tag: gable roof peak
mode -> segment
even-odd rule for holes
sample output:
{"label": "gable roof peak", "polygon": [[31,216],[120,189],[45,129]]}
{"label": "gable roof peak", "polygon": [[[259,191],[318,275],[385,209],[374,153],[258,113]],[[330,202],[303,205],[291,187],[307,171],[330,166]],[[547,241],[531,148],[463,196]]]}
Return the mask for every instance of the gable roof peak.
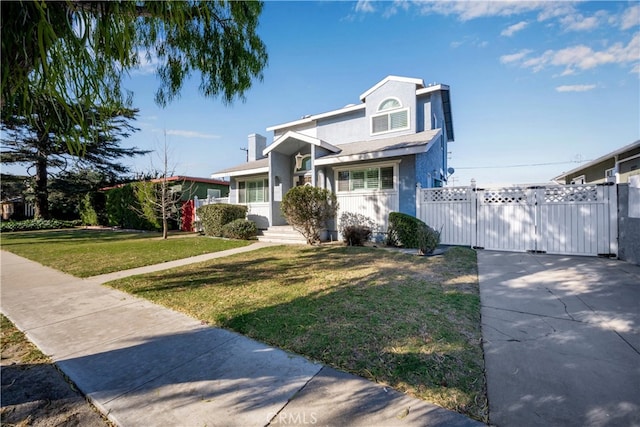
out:
{"label": "gable roof peak", "polygon": [[411,83],[416,85],[416,89],[423,88],[425,87],[424,82],[422,79],[389,75],[372,87],[360,95],[360,99],[363,103],[365,101],[366,97],[379,88],[383,85],[390,81],[395,81],[407,83]]}

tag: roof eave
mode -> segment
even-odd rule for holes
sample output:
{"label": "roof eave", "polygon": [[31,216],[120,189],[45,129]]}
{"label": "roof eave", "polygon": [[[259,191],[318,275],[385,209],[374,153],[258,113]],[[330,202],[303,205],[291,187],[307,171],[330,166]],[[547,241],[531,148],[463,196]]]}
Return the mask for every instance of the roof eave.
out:
{"label": "roof eave", "polygon": [[415,84],[417,86],[424,87],[424,80],[416,78],[403,77],[390,75],[385,78],[369,89],[360,95],[360,99],[363,103],[366,97],[385,84],[390,81],[396,81]]}
{"label": "roof eave", "polygon": [[268,167],[264,167],[248,169],[229,171],[222,171],[211,174],[211,179],[219,179],[225,177],[233,177],[240,176],[261,174],[268,173],[269,168]]}
{"label": "roof eave", "polygon": [[332,156],[328,158],[320,158],[315,160],[315,165],[322,166],[337,164],[371,160],[377,160],[387,158],[404,156],[423,153],[427,151],[428,147],[428,142],[424,144],[405,148],[372,152],[355,154],[342,156]]}
{"label": "roof eave", "polygon": [[367,106],[364,104],[356,104],[339,109],[313,115],[294,121],[278,125],[271,126],[265,129],[268,131],[273,131],[281,129],[286,128],[292,127],[304,124],[311,123],[317,120],[344,114],[362,109]]}

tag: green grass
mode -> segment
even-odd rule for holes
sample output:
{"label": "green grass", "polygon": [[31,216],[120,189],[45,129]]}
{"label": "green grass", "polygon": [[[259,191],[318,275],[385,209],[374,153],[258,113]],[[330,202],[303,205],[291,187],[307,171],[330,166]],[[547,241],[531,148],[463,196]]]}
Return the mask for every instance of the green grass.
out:
{"label": "green grass", "polygon": [[330,246],[316,247],[278,246],[152,274],[117,280],[109,285],[186,313],[211,324],[231,329],[261,341],[311,358],[370,379],[483,421],[487,421],[483,356],[481,347],[480,310],[475,251],[455,247],[442,257],[418,257],[380,249]]}
{"label": "green grass", "polygon": [[251,242],[245,241],[216,239],[188,234],[173,234],[168,240],[163,240],[160,233],[104,231],[74,229],[76,230],[61,230],[2,233],[0,237],[0,248],[78,277],[86,277],[170,261],[183,258],[245,246]]}

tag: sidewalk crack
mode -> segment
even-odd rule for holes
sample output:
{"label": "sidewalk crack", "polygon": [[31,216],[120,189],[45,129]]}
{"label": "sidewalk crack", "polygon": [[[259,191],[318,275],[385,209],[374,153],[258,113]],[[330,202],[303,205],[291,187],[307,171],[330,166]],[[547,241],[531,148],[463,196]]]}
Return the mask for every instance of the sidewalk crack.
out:
{"label": "sidewalk crack", "polygon": [[325,367],[324,364],[320,369],[305,382],[303,386],[294,393],[287,401],[274,415],[267,423],[264,427],[270,426],[278,417],[282,412],[289,404],[292,401],[306,388],[308,384],[322,372]]}
{"label": "sidewalk crack", "polygon": [[545,288],[547,291],[549,293],[559,301],[563,306],[566,314],[572,321],[576,321],[576,319],[569,313],[568,308],[566,304],[563,300],[563,299],[556,295],[550,288],[546,287]]}

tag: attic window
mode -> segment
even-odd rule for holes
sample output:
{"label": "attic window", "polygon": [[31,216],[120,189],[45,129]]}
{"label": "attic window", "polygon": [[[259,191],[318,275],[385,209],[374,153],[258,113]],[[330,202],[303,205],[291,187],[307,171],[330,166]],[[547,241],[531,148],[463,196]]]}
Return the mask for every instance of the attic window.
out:
{"label": "attic window", "polygon": [[387,98],[380,103],[378,109],[378,113],[371,118],[371,134],[377,134],[408,129],[409,127],[408,108],[402,108],[401,102],[396,98]]}

